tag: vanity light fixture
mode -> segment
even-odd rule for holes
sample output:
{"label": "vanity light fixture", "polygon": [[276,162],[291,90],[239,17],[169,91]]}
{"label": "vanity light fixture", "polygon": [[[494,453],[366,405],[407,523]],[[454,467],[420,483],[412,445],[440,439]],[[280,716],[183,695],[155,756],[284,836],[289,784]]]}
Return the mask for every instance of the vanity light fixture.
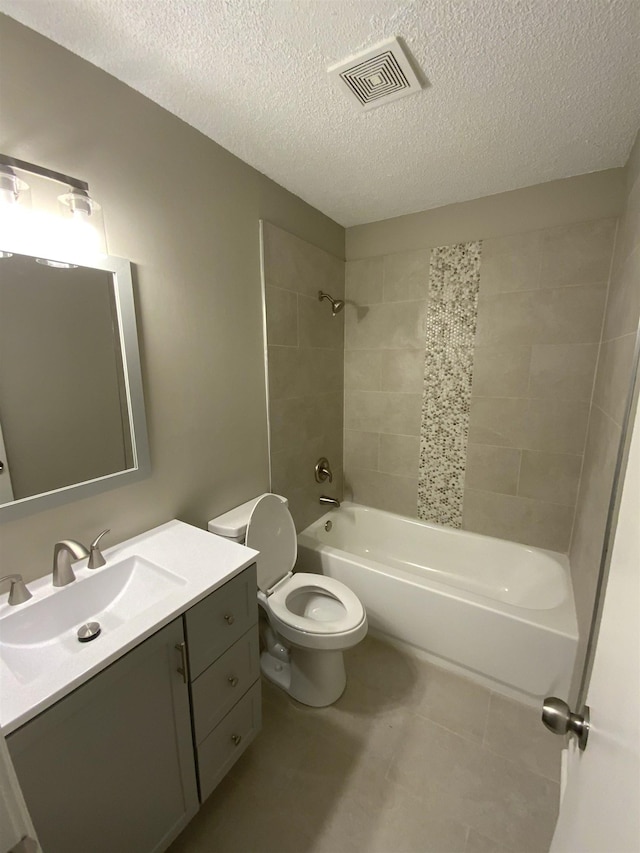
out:
{"label": "vanity light fixture", "polygon": [[[101,217],[96,215],[102,208],[89,194],[89,186],[85,181],[0,153],[0,208],[2,212],[0,234],[0,258],[12,256],[10,252],[5,251],[1,230],[20,231],[17,208],[30,208],[30,186],[16,173],[25,173],[52,181],[65,186],[67,191],[56,197],[59,203],[57,216],[49,216],[48,222],[58,233],[57,240],[61,238],[64,229],[64,240],[80,252],[95,252],[99,243],[104,244],[104,230]],[[37,262],[52,266],[73,266],[41,257]],[[38,246],[33,254],[41,254]],[[48,226],[44,225],[41,230],[46,231]]]}

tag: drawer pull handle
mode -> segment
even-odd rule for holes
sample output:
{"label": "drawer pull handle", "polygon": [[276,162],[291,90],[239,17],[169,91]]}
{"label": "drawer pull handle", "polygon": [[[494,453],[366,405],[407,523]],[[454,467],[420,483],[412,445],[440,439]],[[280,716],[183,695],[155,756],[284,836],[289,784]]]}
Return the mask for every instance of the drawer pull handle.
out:
{"label": "drawer pull handle", "polygon": [[231,614],[226,614],[223,619],[227,622],[228,626],[233,624],[235,620],[233,615]]}
{"label": "drawer pull handle", "polygon": [[229,676],[228,678],[228,682],[231,687],[236,687],[239,681],[238,677],[234,676]]}
{"label": "drawer pull handle", "polygon": [[242,739],[242,736],[237,734],[232,734],[231,739],[235,746],[239,745]]}
{"label": "drawer pull handle", "polygon": [[180,652],[182,665],[181,667],[177,667],[177,671],[182,677],[185,684],[189,683],[188,682],[188,674],[186,652],[186,642],[182,642],[175,645],[175,649]]}

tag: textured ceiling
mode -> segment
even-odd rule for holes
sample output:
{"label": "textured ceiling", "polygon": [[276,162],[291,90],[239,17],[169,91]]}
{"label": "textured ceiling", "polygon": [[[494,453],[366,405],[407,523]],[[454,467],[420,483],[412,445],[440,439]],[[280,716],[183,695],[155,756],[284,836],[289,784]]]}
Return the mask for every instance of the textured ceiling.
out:
{"label": "textured ceiling", "polygon": [[[0,0],[0,9],[127,83],[345,226],[377,220],[564,177],[624,165],[640,122],[639,0],[245,0]],[[358,112],[327,78],[326,67],[393,34],[403,37],[429,82],[422,93],[367,112]]]}

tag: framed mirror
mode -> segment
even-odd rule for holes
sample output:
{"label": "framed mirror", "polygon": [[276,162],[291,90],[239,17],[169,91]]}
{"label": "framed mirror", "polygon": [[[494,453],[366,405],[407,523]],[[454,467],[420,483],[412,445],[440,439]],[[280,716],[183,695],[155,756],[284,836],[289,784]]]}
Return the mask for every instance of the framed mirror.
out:
{"label": "framed mirror", "polygon": [[75,263],[67,258],[41,258],[13,252],[0,246],[0,485],[0,521],[9,520],[139,480],[148,475],[150,466],[130,263],[120,258],[105,256]]}

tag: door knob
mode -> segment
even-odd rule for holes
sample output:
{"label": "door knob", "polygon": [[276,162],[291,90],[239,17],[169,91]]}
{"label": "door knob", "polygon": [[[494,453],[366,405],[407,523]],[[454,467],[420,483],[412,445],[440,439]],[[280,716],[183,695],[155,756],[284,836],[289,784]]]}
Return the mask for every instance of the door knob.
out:
{"label": "door knob", "polygon": [[590,720],[589,707],[585,705],[582,710],[582,714],[574,714],[566,702],[556,697],[546,697],[543,704],[542,721],[547,729],[555,734],[562,735],[569,733],[576,735],[579,747],[582,751],[586,748],[590,726]]}

